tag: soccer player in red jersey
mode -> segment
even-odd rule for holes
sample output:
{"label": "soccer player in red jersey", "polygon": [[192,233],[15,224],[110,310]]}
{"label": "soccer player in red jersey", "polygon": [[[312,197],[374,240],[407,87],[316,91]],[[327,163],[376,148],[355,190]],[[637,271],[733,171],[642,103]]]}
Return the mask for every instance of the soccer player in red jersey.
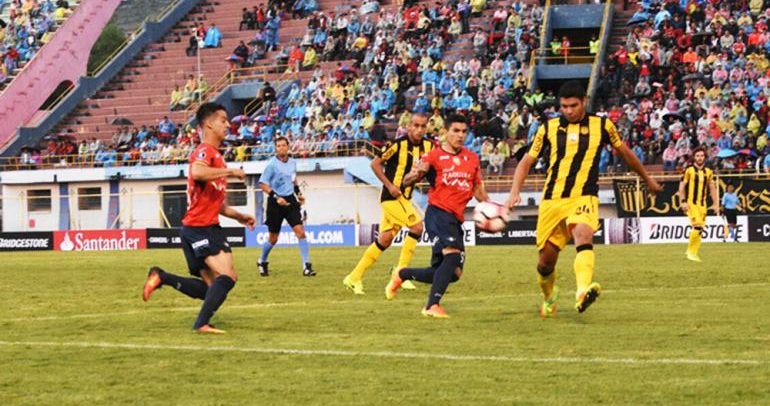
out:
{"label": "soccer player in red jersey", "polygon": [[203,300],[203,304],[193,328],[196,332],[221,334],[225,331],[212,327],[209,322],[237,281],[230,247],[219,224],[219,215],[229,217],[252,229],[255,225],[255,218],[251,215],[240,213],[229,207],[225,202],[227,177],[246,178],[243,169],[228,168],[218,149],[225,137],[229,126],[226,110],[220,104],[204,103],[195,114],[202,133],[202,143],[191,153],[187,183],[188,206],[180,232],[184,252],[190,273],[195,278],[186,278],[166,272],[157,266],[151,268],[144,286],[143,298],[146,302],[154,290],[166,284],[193,298]]}
{"label": "soccer player in red jersey", "polygon": [[425,227],[430,237],[434,239],[431,267],[425,268],[406,268],[394,271],[386,288],[386,299],[393,299],[404,280],[413,280],[432,284],[426,307],[422,311],[422,315],[441,318],[449,317],[439,303],[449,284],[456,281],[461,277],[464,263],[464,231],[462,227],[465,207],[470,199],[474,197],[479,201],[488,201],[488,196],[483,184],[479,159],[477,155],[463,146],[469,125],[465,116],[454,114],[445,121],[446,137],[440,148],[435,148],[425,155],[421,160],[404,179],[403,184],[409,187],[426,176],[431,185],[428,195],[428,207],[425,214]]}

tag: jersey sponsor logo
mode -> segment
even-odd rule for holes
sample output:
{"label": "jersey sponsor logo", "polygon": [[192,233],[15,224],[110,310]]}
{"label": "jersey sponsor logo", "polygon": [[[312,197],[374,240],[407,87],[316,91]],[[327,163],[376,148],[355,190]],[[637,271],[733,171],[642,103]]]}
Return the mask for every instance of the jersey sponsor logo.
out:
{"label": "jersey sponsor logo", "polygon": [[209,241],[208,239],[204,239],[195,242],[191,244],[191,246],[193,249],[197,249],[209,245]]}
{"label": "jersey sponsor logo", "polygon": [[446,155],[441,155],[439,158],[439,160],[446,160],[450,159],[450,157]]}
{"label": "jersey sponsor logo", "polygon": [[205,159],[206,155],[206,152],[204,151],[200,151],[197,156],[197,159],[201,160]]}

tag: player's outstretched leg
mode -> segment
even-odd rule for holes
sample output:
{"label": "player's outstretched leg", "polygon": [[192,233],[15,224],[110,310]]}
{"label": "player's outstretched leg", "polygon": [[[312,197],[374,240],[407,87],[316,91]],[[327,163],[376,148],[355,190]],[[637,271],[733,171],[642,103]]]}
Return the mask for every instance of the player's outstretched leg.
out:
{"label": "player's outstretched leg", "polygon": [[699,256],[699,250],[701,243],[701,235],[702,227],[698,226],[694,226],[691,230],[689,237],[689,241],[686,256],[688,260],[696,262],[702,262]]}
{"label": "player's outstretched leg", "polygon": [[539,261],[537,266],[538,278],[538,283],[543,294],[543,302],[540,308],[540,314],[542,318],[549,318],[554,316],[556,311],[556,303],[558,299],[558,287],[555,286],[556,275],[555,266],[558,259],[559,249],[551,243],[546,243],[540,252]]}
{"label": "player's outstretched leg", "polygon": [[237,276],[233,268],[232,258],[232,254],[223,251],[214,256],[206,257],[205,261],[209,269],[202,271],[205,280],[209,281],[210,285],[206,293],[204,301],[195,323],[193,327],[195,331],[202,333],[208,333],[221,334],[225,331],[214,328],[210,325],[210,321],[215,313],[226,299],[229,292],[235,285]]}
{"label": "player's outstretched leg", "polygon": [[[352,291],[354,294],[361,295],[365,295],[362,279],[368,270],[377,260],[382,253],[387,249],[390,244],[385,245],[378,241],[374,241],[366,250],[354,269],[343,280],[343,286]],[[385,241],[389,241],[387,237]],[[382,233],[380,237],[382,239]]]}
{"label": "player's outstretched leg", "polygon": [[447,318],[449,317],[443,308],[441,307],[440,302],[447,289],[449,284],[458,280],[463,261],[462,253],[457,251],[452,251],[445,254],[441,263],[436,270],[434,276],[426,307],[422,311],[422,315],[437,318]]}
{"label": "player's outstretched leg", "polygon": [[594,269],[595,257],[592,244],[583,244],[576,247],[577,253],[574,264],[577,288],[576,295],[576,303],[575,308],[578,312],[582,313],[597,300],[601,292],[601,286],[597,283],[592,281],[592,277]]}
{"label": "player's outstretched leg", "polygon": [[398,290],[403,287],[403,283],[414,280],[424,283],[432,283],[436,269],[432,267],[422,268],[407,268],[401,269],[394,267],[391,270],[391,278],[385,290],[386,299],[391,300],[396,296]]}
{"label": "player's outstretched leg", "polygon": [[148,301],[151,295],[155,290],[160,288],[164,285],[170,286],[190,297],[196,299],[204,299],[207,291],[208,287],[203,281],[197,278],[182,277],[174,274],[169,273],[158,267],[154,266],[149,269],[147,280],[144,285],[143,294],[143,300]]}
{"label": "player's outstretched leg", "polygon": [[[422,235],[422,223],[419,223],[419,225],[412,228],[404,239],[398,262],[397,269],[402,269],[408,266],[412,258],[418,242]],[[417,289],[409,279],[403,281],[401,288],[407,290],[412,290]]]}

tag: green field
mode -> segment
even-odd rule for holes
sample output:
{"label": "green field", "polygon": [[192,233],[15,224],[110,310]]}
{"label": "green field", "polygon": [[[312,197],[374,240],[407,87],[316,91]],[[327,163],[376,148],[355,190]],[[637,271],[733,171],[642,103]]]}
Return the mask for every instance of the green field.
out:
{"label": "green field", "polygon": [[[181,250],[96,253],[0,253],[0,326],[0,405],[235,404],[391,404],[545,404],[590,403],[613,404],[770,404],[770,244],[704,244],[701,255],[705,262],[697,265],[684,260],[684,245],[626,246],[597,246],[597,279],[606,288],[602,298],[582,316],[572,310],[574,283],[571,267],[574,251],[566,249],[558,268],[563,304],[555,319],[543,321],[537,315],[539,297],[535,277],[536,252],[533,247],[470,247],[464,279],[450,287],[443,304],[453,318],[446,320],[425,319],[418,313],[427,296],[427,286],[401,293],[393,302],[386,302],[382,293],[389,265],[396,261],[398,250],[388,251],[365,279],[368,295],[356,298],[343,289],[341,279],[354,265],[364,248],[315,249],[311,252],[318,277],[302,278],[297,249],[275,249],[271,255],[271,278],[260,278],[256,273],[257,249],[234,250],[240,280],[213,322],[229,332],[224,336],[200,336],[190,331],[200,304],[167,287],[156,292],[148,304],[141,301],[141,289],[148,265],[157,264],[172,272],[185,269]],[[421,266],[428,261],[429,250],[419,248],[413,262]]]}

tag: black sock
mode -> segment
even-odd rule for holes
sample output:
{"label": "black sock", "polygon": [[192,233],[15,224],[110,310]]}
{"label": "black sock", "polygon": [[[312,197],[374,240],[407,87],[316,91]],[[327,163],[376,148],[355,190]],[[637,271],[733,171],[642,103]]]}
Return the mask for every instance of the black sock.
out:
{"label": "black sock", "polygon": [[433,279],[434,273],[437,269],[430,267],[426,268],[406,268],[402,269],[399,273],[399,277],[403,280],[414,280],[425,283],[432,283]]}
{"label": "black sock", "polygon": [[434,275],[432,286],[429,296],[427,308],[439,303],[448,286],[453,280],[458,280],[452,276],[456,276],[455,271],[462,263],[462,256],[458,253],[454,253],[445,255]]}
{"label": "black sock", "polygon": [[207,291],[204,301],[197,319],[194,325],[194,330],[208,324],[210,320],[227,297],[229,291],[234,287],[235,283],[230,277],[223,275],[219,275],[214,281]]}
{"label": "black sock", "polygon": [[160,278],[163,285],[170,286],[190,297],[196,299],[204,299],[208,288],[206,284],[201,280],[197,278],[187,278],[165,272],[160,273]]}

